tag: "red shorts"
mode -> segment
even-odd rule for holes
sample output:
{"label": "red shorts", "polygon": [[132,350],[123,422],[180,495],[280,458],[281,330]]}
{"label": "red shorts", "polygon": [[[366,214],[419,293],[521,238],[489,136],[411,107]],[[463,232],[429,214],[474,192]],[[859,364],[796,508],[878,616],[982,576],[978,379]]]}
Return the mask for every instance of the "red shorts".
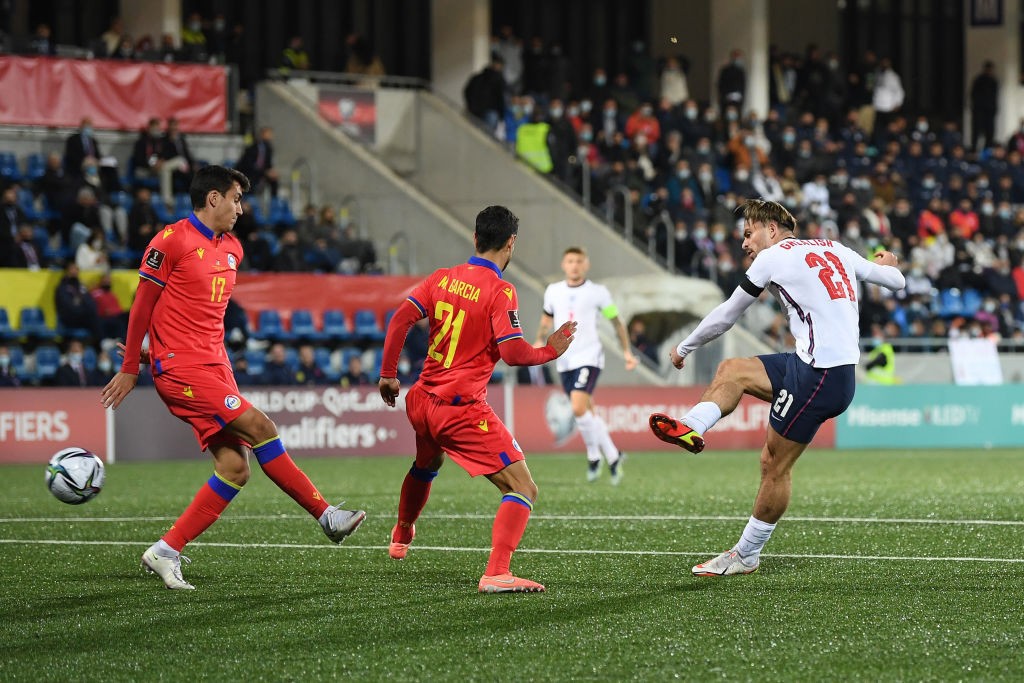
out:
{"label": "red shorts", "polygon": [[472,476],[493,474],[516,462],[524,460],[525,456],[510,432],[486,401],[455,405],[448,404],[428,393],[416,383],[406,396],[406,412],[416,433],[416,465],[425,468],[442,450]]}
{"label": "red shorts", "polygon": [[226,425],[246,412],[253,405],[240,394],[230,366],[222,364],[173,368],[154,376],[154,383],[158,393],[172,414],[191,425],[201,449],[206,450],[211,444],[248,445],[239,438],[229,433],[220,434]]}

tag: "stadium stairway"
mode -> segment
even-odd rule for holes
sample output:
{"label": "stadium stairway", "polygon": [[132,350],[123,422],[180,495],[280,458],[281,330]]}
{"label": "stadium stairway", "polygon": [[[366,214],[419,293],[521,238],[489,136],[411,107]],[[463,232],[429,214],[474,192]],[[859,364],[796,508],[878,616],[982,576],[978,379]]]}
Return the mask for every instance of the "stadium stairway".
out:
{"label": "stadium stairway", "polygon": [[[723,298],[718,287],[707,281],[670,275],[617,233],[511,155],[494,139],[439,97],[424,90],[380,88],[373,90],[377,119],[375,144],[363,144],[326,120],[320,113],[324,106],[315,85],[303,81],[266,81],[257,86],[257,125],[271,125],[275,131],[275,163],[283,170],[306,162],[311,167],[316,203],[341,205],[351,196],[358,197],[371,240],[384,245],[400,232],[409,240],[413,273],[426,273],[472,254],[474,215],[487,204],[506,204],[520,217],[521,237],[508,272],[520,294],[520,316],[530,342],[540,316],[545,284],[560,279],[560,255],[568,245],[583,245],[590,251],[593,278],[610,286],[625,323],[635,314],[657,311],[674,313],[673,330],[706,313]],[[635,373],[624,372],[618,345],[609,326],[603,326],[607,359],[604,378],[614,384],[666,383],[665,376],[645,369]],[[723,338],[723,353],[743,356],[766,351],[764,344],[739,328]]]}

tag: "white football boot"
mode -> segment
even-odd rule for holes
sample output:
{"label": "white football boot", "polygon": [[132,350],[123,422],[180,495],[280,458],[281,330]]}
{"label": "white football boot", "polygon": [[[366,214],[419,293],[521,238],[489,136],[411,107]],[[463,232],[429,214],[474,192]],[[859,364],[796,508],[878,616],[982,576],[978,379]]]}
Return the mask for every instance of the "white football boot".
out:
{"label": "white football boot", "polygon": [[181,571],[181,558],[188,563],[192,562],[187,557],[180,555],[169,557],[158,555],[151,546],[143,555],[140,563],[147,573],[157,574],[164,582],[167,589],[188,590],[195,590],[194,586],[183,579]]}
{"label": "white football boot", "polygon": [[355,532],[366,517],[366,512],[362,510],[350,511],[333,506],[329,506],[320,518],[320,523],[325,533],[330,540],[336,543],[341,543],[346,537]]}
{"label": "white football boot", "polygon": [[754,573],[759,567],[759,558],[754,558],[752,565],[744,562],[737,551],[733,549],[725,552],[714,558],[693,567],[691,571],[694,576],[707,577],[717,577],[735,575],[744,575]]}

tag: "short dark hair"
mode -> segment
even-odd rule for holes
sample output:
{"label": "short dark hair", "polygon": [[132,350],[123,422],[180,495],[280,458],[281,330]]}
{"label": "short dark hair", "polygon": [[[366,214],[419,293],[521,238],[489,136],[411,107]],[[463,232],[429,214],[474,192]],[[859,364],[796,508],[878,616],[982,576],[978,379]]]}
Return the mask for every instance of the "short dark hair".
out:
{"label": "short dark hair", "polygon": [[221,166],[215,165],[208,165],[197,171],[191,183],[189,191],[193,209],[197,210],[205,208],[207,195],[212,191],[216,191],[225,195],[236,181],[243,192],[248,192],[250,188],[250,183],[247,177],[239,171]]}
{"label": "short dark hair", "polygon": [[519,220],[507,207],[495,205],[486,207],[476,217],[475,229],[476,253],[482,253],[501,248],[508,240],[512,236],[517,234]]}
{"label": "short dark hair", "polygon": [[778,202],[760,199],[748,199],[737,207],[736,213],[751,223],[759,222],[766,225],[770,222],[775,222],[781,229],[795,232],[797,227],[797,221],[790,212]]}
{"label": "short dark hair", "polygon": [[572,254],[579,255],[587,258],[587,252],[583,247],[575,246],[570,246],[563,251],[563,257]]}

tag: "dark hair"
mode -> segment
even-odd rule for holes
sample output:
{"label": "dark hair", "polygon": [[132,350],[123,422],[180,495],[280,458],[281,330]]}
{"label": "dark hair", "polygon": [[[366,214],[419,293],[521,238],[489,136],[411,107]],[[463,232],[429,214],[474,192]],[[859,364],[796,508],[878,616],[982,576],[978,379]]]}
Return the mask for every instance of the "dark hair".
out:
{"label": "dark hair", "polygon": [[476,251],[480,254],[503,247],[510,237],[517,234],[519,219],[506,207],[494,205],[484,209],[476,216],[475,231]]}
{"label": "dark hair", "polygon": [[574,246],[570,246],[563,251],[563,257],[572,254],[579,255],[585,257],[587,256],[586,250],[582,247]]}
{"label": "dark hair", "polygon": [[197,171],[191,183],[189,191],[193,209],[198,210],[205,208],[207,195],[212,191],[216,191],[226,195],[236,181],[239,185],[243,193],[250,190],[250,182],[244,174],[236,170],[216,165],[208,165]]}
{"label": "dark hair", "polygon": [[796,219],[786,208],[777,202],[760,199],[748,199],[737,207],[736,213],[751,223],[762,223],[766,225],[770,222],[775,222],[781,229],[795,232],[797,225]]}

